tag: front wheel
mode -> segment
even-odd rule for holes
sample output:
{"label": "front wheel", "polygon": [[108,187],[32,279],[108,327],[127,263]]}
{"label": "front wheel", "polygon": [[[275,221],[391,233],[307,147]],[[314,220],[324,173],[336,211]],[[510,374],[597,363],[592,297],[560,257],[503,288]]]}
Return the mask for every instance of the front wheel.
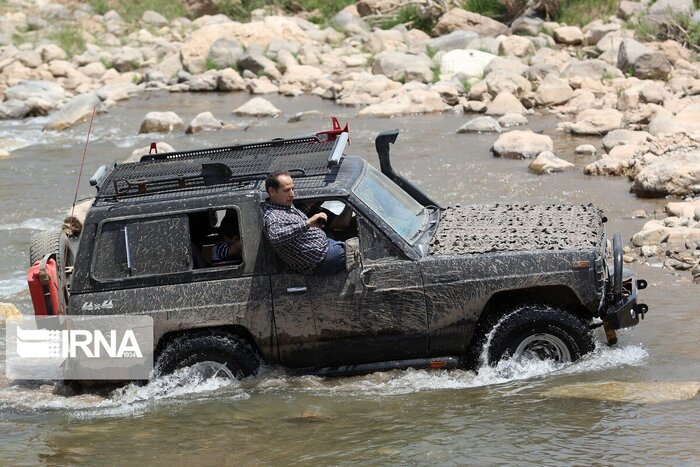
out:
{"label": "front wheel", "polygon": [[499,361],[508,357],[542,360],[550,360],[560,363],[566,363],[575,361],[585,354],[593,350],[594,346],[591,333],[587,325],[574,315],[564,310],[545,306],[536,306],[530,305],[518,309],[506,315],[492,330],[488,339],[486,353],[489,365],[494,365]]}
{"label": "front wheel", "polygon": [[182,336],[170,343],[161,353],[155,365],[155,374],[158,376],[171,373],[180,368],[191,367],[197,372],[206,377],[219,376],[238,379],[254,374],[260,365],[260,360],[257,354],[245,340],[235,335],[226,333],[214,332]]}

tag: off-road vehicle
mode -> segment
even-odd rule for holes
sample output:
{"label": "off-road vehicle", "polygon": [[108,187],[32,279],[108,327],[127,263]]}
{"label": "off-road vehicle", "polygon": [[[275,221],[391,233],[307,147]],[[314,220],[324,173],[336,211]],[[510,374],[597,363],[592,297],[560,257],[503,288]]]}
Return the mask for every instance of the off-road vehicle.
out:
{"label": "off-road vehicle", "polygon": [[[40,233],[33,241],[30,262],[54,257],[58,264],[55,303],[34,301],[37,314],[142,314],[154,317],[155,372],[170,372],[180,367],[205,362],[222,367],[232,376],[252,375],[263,361],[297,371],[327,375],[350,374],[398,368],[446,368],[492,364],[508,356],[573,361],[593,349],[592,329],[604,325],[609,345],[616,342],[615,330],[636,325],[648,308],[637,302],[637,291],[647,283],[623,273],[620,234],[615,234],[610,262],[602,212],[592,205],[554,205],[504,204],[443,207],[392,169],[389,152],[399,130],[383,132],[375,139],[381,171],[360,157],[346,154],[348,132],[337,128],[308,137],[192,151],[144,155],[138,162],[101,167],[90,181],[98,190],[74,247],[61,232]],[[294,178],[298,201],[320,203],[323,209],[336,214],[348,207],[352,213],[350,225],[329,234],[349,244],[346,270],[332,275],[306,275],[293,272],[278,258],[262,233],[262,206],[267,196],[263,182],[268,172],[288,170]],[[243,254],[235,261],[213,262],[212,249],[221,238],[217,228],[226,214],[237,217]]]}

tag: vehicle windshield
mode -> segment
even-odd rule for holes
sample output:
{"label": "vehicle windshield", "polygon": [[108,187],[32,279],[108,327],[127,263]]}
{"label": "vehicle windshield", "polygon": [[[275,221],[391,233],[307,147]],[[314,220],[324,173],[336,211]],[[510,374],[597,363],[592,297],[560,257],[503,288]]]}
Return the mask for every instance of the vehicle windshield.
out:
{"label": "vehicle windshield", "polygon": [[386,176],[368,164],[366,172],[354,189],[354,193],[374,212],[379,216],[404,239],[411,244],[416,240],[424,221],[424,212],[422,206]]}

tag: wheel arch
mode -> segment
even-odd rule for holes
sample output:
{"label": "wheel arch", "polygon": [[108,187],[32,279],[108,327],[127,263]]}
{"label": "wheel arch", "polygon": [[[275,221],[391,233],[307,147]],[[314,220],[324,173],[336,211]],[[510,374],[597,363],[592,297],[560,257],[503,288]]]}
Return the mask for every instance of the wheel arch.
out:
{"label": "wheel arch", "polygon": [[244,327],[240,325],[223,325],[219,326],[214,326],[182,329],[168,332],[161,336],[158,342],[155,346],[154,353],[154,363],[158,358],[164,349],[173,342],[178,339],[187,336],[194,336],[219,332],[234,335],[246,341],[257,355],[262,359],[263,355],[251,333]]}

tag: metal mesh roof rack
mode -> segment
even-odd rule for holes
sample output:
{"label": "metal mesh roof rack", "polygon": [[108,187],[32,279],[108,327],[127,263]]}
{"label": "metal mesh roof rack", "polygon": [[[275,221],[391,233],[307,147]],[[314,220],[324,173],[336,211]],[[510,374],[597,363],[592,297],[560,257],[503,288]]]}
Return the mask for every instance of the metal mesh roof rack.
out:
{"label": "metal mesh roof rack", "polygon": [[151,194],[191,190],[222,185],[249,186],[251,181],[264,179],[269,172],[288,170],[295,178],[316,176],[328,174],[334,166],[338,165],[348,139],[346,132],[333,141],[322,141],[316,136],[291,139],[278,139],[265,142],[225,147],[178,152],[144,155],[139,162],[119,164],[111,169],[101,166],[91,180],[91,184],[98,189],[97,198],[104,200],[147,196]]}

